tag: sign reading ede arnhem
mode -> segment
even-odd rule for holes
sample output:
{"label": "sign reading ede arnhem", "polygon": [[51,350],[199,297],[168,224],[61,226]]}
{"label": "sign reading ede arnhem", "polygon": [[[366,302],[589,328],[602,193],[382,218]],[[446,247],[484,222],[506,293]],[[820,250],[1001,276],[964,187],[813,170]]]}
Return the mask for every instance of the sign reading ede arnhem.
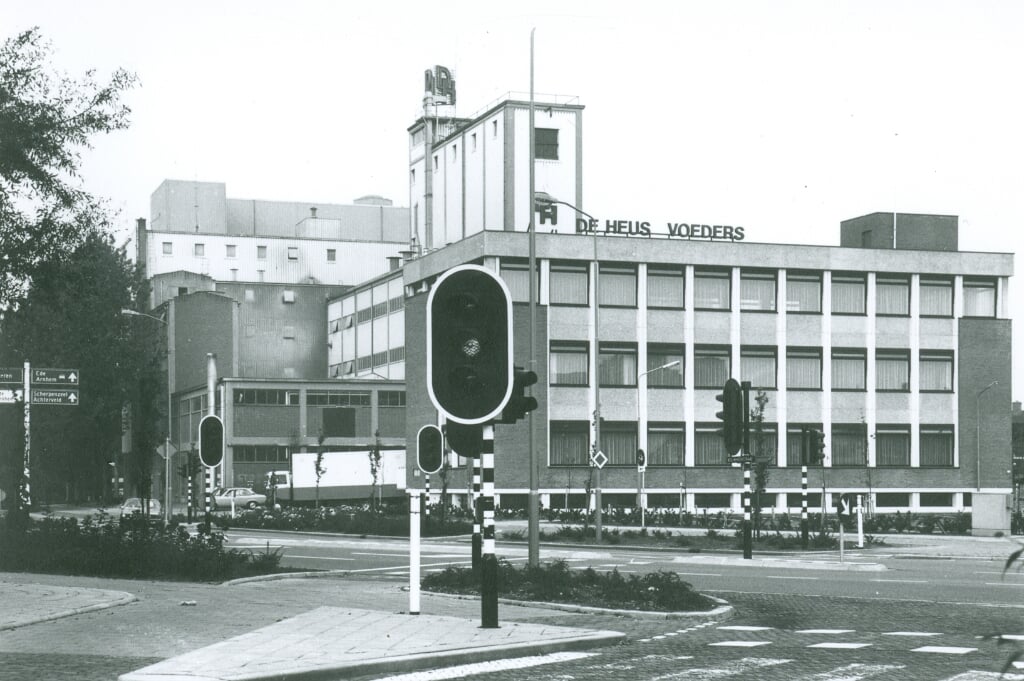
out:
{"label": "sign reading ede arnhem", "polygon": [[[743,241],[745,235],[743,226],[739,226],[667,222],[665,232],[657,235],[671,238],[713,240]],[[652,224],[646,221],[620,220],[607,220],[602,230],[598,220],[577,219],[576,224],[576,233],[581,234],[592,234],[615,235],[651,237],[652,233]]]}
{"label": "sign reading ede arnhem", "polygon": [[79,381],[78,371],[74,369],[33,368],[31,378],[32,384],[48,384],[77,385]]}

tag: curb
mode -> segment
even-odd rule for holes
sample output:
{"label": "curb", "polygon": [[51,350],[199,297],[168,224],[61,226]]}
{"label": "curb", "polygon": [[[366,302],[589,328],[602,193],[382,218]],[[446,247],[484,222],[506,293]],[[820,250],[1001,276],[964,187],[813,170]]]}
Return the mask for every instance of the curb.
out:
{"label": "curb", "polygon": [[[708,611],[694,611],[690,612],[680,611],[669,612],[616,609],[545,601],[524,601],[502,598],[497,599],[499,604],[523,607],[532,607],[556,610],[575,613],[629,617],[640,619],[669,620],[674,619],[716,617],[725,620],[734,614],[734,607],[723,599],[703,594],[721,605]],[[421,593],[459,600],[478,600],[480,595],[458,594],[430,591],[425,591]]]}
{"label": "curb", "polygon": [[748,559],[729,557],[684,557],[678,556],[673,559],[673,564],[724,565],[742,567],[777,568],[808,570],[854,571],[876,572],[887,571],[887,567],[880,563],[862,563],[826,561],[793,560],[769,558],[755,559]]}
{"label": "curb", "polygon": [[5,631],[17,628],[59,619],[67,617],[102,610],[128,604],[137,601],[138,597],[133,594],[126,592],[106,591],[116,595],[112,600],[91,605],[48,614],[7,624],[0,625],[0,631]]}

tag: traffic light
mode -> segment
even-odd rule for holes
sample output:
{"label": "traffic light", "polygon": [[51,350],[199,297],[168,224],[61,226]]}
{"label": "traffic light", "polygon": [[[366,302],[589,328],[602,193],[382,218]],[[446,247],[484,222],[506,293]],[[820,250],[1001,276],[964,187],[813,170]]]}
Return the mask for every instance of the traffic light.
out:
{"label": "traffic light", "polygon": [[835,495],[835,508],[838,515],[843,516],[849,512],[849,503],[844,493],[839,495]]}
{"label": "traffic light", "polygon": [[638,469],[642,470],[646,468],[646,455],[643,449],[639,448],[636,453],[635,461]]}
{"label": "traffic light", "polygon": [[212,467],[219,465],[223,457],[224,447],[224,428],[223,423],[219,417],[209,413],[201,419],[199,427],[199,455],[202,462],[205,466]]}
{"label": "traffic light", "polygon": [[444,439],[456,454],[465,458],[472,458],[478,456],[482,451],[483,444],[482,425],[468,425],[449,420],[444,426]]}
{"label": "traffic light", "polygon": [[815,429],[811,429],[810,434],[809,463],[813,465],[822,464],[825,457],[825,437],[824,433]]}
{"label": "traffic light", "polygon": [[734,379],[730,378],[724,385],[722,394],[717,395],[716,399],[724,404],[722,410],[715,414],[724,423],[720,432],[724,440],[727,453],[730,457],[735,455],[742,449],[744,430],[744,417],[743,396],[740,384]]}
{"label": "traffic light", "polygon": [[443,463],[443,436],[440,428],[434,425],[425,425],[418,431],[417,442],[417,464],[420,470],[427,474],[434,474],[441,470]]}
{"label": "traffic light", "polygon": [[511,397],[506,405],[498,422],[504,424],[513,424],[526,417],[527,413],[537,408],[538,402],[534,397],[525,395],[525,388],[537,382],[537,376],[535,372],[516,366],[513,373],[513,383]]}
{"label": "traffic light", "polygon": [[477,265],[461,265],[442,274],[431,289],[427,302],[427,384],[429,396],[434,405],[448,420],[465,424],[483,424],[498,416],[509,400],[513,386],[511,309],[510,295],[504,282],[491,271]]}

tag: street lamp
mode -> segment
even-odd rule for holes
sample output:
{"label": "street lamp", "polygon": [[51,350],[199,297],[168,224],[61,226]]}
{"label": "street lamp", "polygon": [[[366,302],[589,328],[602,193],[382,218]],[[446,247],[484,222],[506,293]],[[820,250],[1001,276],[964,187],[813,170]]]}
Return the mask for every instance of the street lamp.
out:
{"label": "street lamp", "polygon": [[[170,366],[168,365],[166,378],[167,382],[167,412],[168,426],[164,452],[165,466],[164,497],[164,514],[165,522],[169,524],[171,519],[171,468],[172,450],[171,441],[172,423],[170,377]],[[170,353],[170,325],[165,318],[122,307],[120,314],[125,316],[142,317],[154,320],[164,325],[168,329],[167,350]]]}
{"label": "street lamp", "polygon": [[[991,388],[999,384],[996,379],[977,393],[976,398],[976,490],[980,492],[981,488],[980,484],[981,466],[980,427],[980,399],[983,394]],[[972,507],[974,502],[972,498]]]}
{"label": "street lamp", "polygon": [[[600,405],[600,381],[598,355],[600,332],[600,316],[599,279],[597,245],[597,230],[592,228],[593,242],[594,284],[594,339],[595,373],[595,388],[594,431],[595,435],[592,456],[597,454],[600,450],[600,424],[601,420]],[[534,207],[539,206],[549,207],[554,204],[564,205],[589,218],[592,224],[597,224],[596,218],[570,203],[556,199],[546,192],[533,191]],[[595,491],[595,539],[599,544],[602,539],[602,513],[600,467],[596,467],[594,493]],[[531,281],[534,276],[531,271]]]}
{"label": "street lamp", "polygon": [[[642,385],[640,379],[652,373],[679,365],[681,360],[675,360],[670,362],[643,372],[638,374],[637,379],[637,424],[638,448],[641,441],[641,401]],[[645,513],[646,507],[644,489],[646,461],[642,467],[638,462],[637,471],[638,475],[637,504],[641,511],[641,528],[645,528]]]}

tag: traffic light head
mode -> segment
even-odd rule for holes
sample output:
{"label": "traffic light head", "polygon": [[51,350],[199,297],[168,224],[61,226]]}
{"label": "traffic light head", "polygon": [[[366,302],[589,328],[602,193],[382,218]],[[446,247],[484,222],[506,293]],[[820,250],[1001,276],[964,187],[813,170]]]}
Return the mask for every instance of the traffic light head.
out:
{"label": "traffic light head", "polygon": [[518,367],[514,367],[512,392],[508,402],[503,410],[499,423],[508,424],[513,424],[525,417],[527,413],[537,408],[538,402],[534,397],[525,395],[525,388],[537,383],[537,373]]}
{"label": "traffic light head", "polygon": [[511,395],[513,384],[511,353],[512,349],[511,304],[507,287],[492,271],[475,265],[464,265],[449,270],[439,277],[429,294],[427,302],[427,371],[428,393],[434,405],[448,420],[466,424],[481,424],[492,420],[502,412]]}
{"label": "traffic light head", "polygon": [[825,455],[825,434],[817,430],[811,430],[811,438],[810,461],[814,464],[820,464],[824,461]]}
{"label": "traffic light head", "polygon": [[223,457],[224,445],[224,429],[222,420],[216,415],[208,414],[201,419],[199,427],[199,455],[202,462],[205,466],[211,467],[219,465]]}
{"label": "traffic light head", "polygon": [[418,431],[417,444],[417,464],[420,470],[427,474],[433,474],[441,470],[443,463],[443,436],[440,428],[434,425],[425,425]]}
{"label": "traffic light head", "polygon": [[731,378],[725,383],[722,393],[716,396],[717,401],[722,402],[722,410],[715,414],[723,423],[721,433],[724,439],[726,450],[729,456],[736,455],[742,449],[744,430],[744,413],[742,388],[736,380]]}

